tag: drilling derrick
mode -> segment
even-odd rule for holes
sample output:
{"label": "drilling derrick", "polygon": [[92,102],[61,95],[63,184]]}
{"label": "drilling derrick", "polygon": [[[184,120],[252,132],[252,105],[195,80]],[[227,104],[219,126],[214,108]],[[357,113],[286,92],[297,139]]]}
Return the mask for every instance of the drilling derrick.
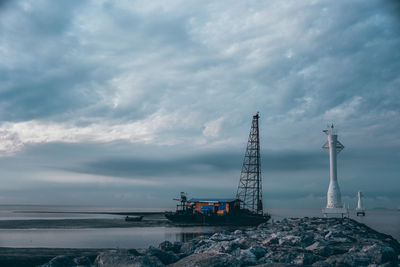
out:
{"label": "drilling derrick", "polygon": [[247,209],[257,214],[263,214],[262,195],[262,182],[261,177],[260,154],[259,129],[259,124],[258,122],[259,116],[258,112],[257,114],[253,116],[252,123],[248,140],[246,151],[243,162],[239,184],[236,197],[241,200],[241,205],[243,209]]}

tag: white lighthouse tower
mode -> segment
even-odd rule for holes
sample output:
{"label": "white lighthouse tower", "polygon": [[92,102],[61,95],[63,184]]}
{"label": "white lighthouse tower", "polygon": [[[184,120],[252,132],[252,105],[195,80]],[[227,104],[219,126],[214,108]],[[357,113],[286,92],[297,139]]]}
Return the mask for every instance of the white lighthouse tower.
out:
{"label": "white lighthouse tower", "polygon": [[342,215],[348,214],[348,210],[343,206],[341,198],[341,194],[337,178],[337,155],[342,151],[344,147],[337,139],[338,135],[336,129],[334,129],[333,123],[328,129],[323,131],[328,137],[328,141],[324,145],[322,148],[328,152],[330,157],[330,181],[328,190],[327,195],[327,205],[323,212],[325,216],[330,214],[335,215]]}
{"label": "white lighthouse tower", "polygon": [[356,215],[359,216],[365,216],[365,208],[364,210],[362,199],[363,195],[361,191],[358,191],[357,195],[358,199],[358,202],[356,210]]}

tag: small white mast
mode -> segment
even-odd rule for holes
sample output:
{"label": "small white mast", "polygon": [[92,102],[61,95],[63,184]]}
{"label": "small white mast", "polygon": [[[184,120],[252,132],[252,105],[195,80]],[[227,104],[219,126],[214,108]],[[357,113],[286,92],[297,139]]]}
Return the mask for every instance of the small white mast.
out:
{"label": "small white mast", "polygon": [[357,195],[358,199],[358,201],[356,211],[356,215],[359,216],[365,216],[365,210],[364,208],[362,199],[363,195],[361,191],[358,191]]}

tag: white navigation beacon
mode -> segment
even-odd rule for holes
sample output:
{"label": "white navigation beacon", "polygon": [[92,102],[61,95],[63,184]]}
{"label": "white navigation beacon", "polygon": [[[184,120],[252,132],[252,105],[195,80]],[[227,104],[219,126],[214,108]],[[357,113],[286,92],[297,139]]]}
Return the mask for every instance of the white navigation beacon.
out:
{"label": "white navigation beacon", "polygon": [[338,135],[336,129],[335,130],[333,124],[330,126],[328,126],[328,129],[323,131],[328,137],[328,141],[321,147],[329,153],[330,161],[330,181],[328,190],[327,195],[327,204],[325,209],[323,209],[324,216],[333,215],[342,215],[340,216],[348,215],[348,209],[343,206],[341,198],[341,194],[337,178],[337,155],[342,151],[344,147],[337,139]]}
{"label": "white navigation beacon", "polygon": [[356,215],[359,216],[365,216],[365,210],[363,206],[363,202],[362,199],[363,195],[361,191],[358,191],[357,195],[358,199],[358,201],[356,211]]}

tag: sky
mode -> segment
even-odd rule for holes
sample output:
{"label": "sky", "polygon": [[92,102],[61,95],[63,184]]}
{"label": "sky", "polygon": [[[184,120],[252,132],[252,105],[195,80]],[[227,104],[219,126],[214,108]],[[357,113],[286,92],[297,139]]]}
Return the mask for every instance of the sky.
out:
{"label": "sky", "polygon": [[264,206],[268,208],[320,208],[326,205],[326,194],[329,183],[329,156],[322,148],[327,136],[321,131],[333,122],[339,131],[339,140],[345,147],[338,157],[338,178],[344,203],[355,208],[357,190],[364,192],[366,208],[400,208],[400,5],[398,1],[373,0],[335,1],[253,1],[104,1],[0,0],[0,204],[83,205],[118,206],[137,208],[174,208],[174,199],[182,190],[192,197],[235,197],[252,116],[260,111],[260,129]]}

